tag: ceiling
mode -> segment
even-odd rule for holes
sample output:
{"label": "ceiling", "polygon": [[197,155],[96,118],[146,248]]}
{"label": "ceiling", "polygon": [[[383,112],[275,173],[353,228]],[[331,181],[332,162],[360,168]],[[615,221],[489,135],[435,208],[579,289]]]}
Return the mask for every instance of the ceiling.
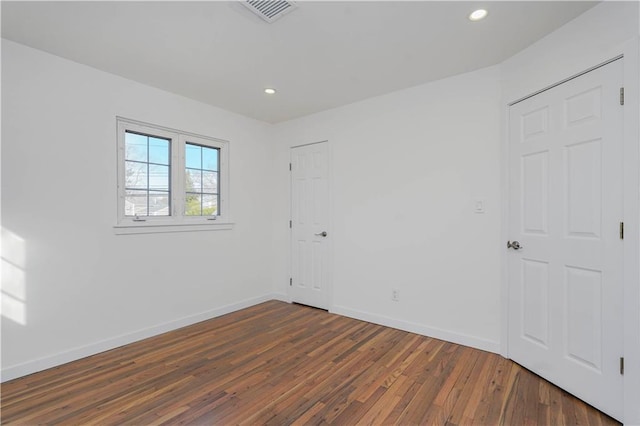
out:
{"label": "ceiling", "polygon": [[[2,2],[2,37],[99,69],[270,123],[280,122],[416,85],[496,64],[501,62],[595,5],[598,2],[568,1],[500,1],[496,2],[430,1],[297,1],[298,8],[274,23],[268,24],[236,2],[219,1],[133,2],[109,1],[63,2]],[[470,22],[466,16],[479,7],[487,8],[489,15],[484,21]],[[262,91],[266,87],[276,87],[278,94],[268,95]]]}

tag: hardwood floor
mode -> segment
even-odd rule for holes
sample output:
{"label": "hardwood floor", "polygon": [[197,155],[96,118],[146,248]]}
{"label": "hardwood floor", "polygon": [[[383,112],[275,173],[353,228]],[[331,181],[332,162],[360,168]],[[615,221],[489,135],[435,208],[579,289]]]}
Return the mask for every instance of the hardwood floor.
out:
{"label": "hardwood floor", "polygon": [[218,424],[310,424],[331,423],[343,425],[365,424],[512,425],[613,425],[617,422],[514,363],[497,355],[418,335],[343,317],[307,307],[271,301],[237,312],[2,384],[2,424]]}

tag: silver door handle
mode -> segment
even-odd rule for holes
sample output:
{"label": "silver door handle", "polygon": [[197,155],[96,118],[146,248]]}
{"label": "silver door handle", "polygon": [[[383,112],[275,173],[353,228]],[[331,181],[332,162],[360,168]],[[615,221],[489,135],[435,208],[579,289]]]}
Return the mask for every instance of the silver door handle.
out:
{"label": "silver door handle", "polygon": [[508,241],[507,244],[507,248],[513,248],[514,250],[518,250],[523,248],[518,241],[512,241],[514,242]]}
{"label": "silver door handle", "polygon": [[323,231],[319,233],[315,233],[316,236],[320,236],[325,237],[327,236],[327,232],[325,231]]}

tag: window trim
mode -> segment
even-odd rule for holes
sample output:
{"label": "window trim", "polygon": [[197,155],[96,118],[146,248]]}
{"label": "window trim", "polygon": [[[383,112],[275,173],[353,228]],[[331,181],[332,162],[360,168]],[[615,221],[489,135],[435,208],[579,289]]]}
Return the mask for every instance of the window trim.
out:
{"label": "window trim", "polygon": [[[214,138],[120,117],[116,117],[117,126],[117,217],[114,232],[118,234],[126,234],[215,230],[232,229],[231,210],[229,192],[229,142],[225,140]],[[169,216],[146,216],[142,219],[125,215],[125,132],[128,131],[170,139],[170,199],[171,211]],[[186,206],[185,181],[185,146],[187,142],[218,149],[219,155],[218,185],[219,199],[219,214],[214,217],[208,216],[188,216],[184,214]]]}

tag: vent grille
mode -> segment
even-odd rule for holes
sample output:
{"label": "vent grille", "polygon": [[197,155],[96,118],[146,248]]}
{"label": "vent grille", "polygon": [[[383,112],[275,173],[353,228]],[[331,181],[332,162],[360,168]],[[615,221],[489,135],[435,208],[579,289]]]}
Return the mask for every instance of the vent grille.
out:
{"label": "vent grille", "polygon": [[273,0],[247,0],[242,2],[243,5],[267,22],[271,23],[293,10],[297,7],[293,1]]}

